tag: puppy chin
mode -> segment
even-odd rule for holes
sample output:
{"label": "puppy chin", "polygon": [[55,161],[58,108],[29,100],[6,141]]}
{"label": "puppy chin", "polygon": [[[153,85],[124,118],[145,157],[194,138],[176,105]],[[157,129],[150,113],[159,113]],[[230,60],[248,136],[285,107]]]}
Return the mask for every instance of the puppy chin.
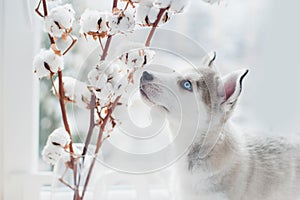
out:
{"label": "puppy chin", "polygon": [[142,88],[140,88],[140,92],[142,99],[147,105],[152,106],[157,106],[163,111],[169,112],[168,108],[166,106],[162,105],[159,104],[154,102]]}
{"label": "puppy chin", "polygon": [[146,104],[150,106],[154,105],[154,102],[152,102],[145,91],[141,88],[140,87],[140,92],[142,99]]}

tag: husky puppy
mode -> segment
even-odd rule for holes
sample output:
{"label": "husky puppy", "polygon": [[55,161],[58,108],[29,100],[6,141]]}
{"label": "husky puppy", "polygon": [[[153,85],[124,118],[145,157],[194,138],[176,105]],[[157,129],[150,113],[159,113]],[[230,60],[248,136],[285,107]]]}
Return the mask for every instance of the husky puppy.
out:
{"label": "husky puppy", "polygon": [[185,145],[190,144],[186,151],[180,144],[177,149],[181,156],[174,165],[176,169],[171,183],[173,199],[180,200],[216,200],[220,199],[241,200],[294,200],[300,197],[300,149],[298,145],[289,142],[283,138],[262,138],[246,134],[237,130],[232,124],[230,119],[242,90],[243,81],[248,72],[247,69],[233,72],[221,78],[212,66],[215,59],[215,54],[209,54],[203,59],[202,66],[197,69],[190,69],[174,70],[169,73],[162,73],[154,71],[144,71],[140,79],[140,93],[145,102],[151,106],[155,105],[160,107],[166,114],[173,138],[180,137],[180,142]]}

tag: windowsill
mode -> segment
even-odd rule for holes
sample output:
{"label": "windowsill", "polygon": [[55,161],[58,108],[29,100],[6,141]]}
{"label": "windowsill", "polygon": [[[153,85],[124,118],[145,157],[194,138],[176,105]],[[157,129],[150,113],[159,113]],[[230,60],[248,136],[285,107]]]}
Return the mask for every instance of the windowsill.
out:
{"label": "windowsill", "polygon": [[[104,199],[107,200],[120,200],[118,199],[127,200],[133,200],[142,199],[141,198],[137,197],[142,195],[137,195],[136,191],[131,189],[125,189],[129,187],[123,186],[116,186],[104,194],[97,195],[97,197],[93,197],[91,193],[87,193],[85,199],[88,200]],[[65,191],[61,191],[54,194],[51,193],[51,187],[43,187],[40,193],[40,200],[59,200],[72,199],[72,192]],[[148,198],[144,197],[142,198],[144,200],[151,199],[168,200],[170,199],[167,190],[163,188],[152,188],[154,189],[150,189],[149,194],[150,195],[146,194],[143,196],[148,196]],[[55,195],[55,197],[52,196]]]}

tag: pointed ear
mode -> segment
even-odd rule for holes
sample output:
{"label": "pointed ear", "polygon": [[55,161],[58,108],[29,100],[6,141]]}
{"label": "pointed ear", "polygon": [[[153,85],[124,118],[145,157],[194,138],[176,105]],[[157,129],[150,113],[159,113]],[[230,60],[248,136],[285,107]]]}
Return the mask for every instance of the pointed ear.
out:
{"label": "pointed ear", "polygon": [[209,53],[203,57],[201,62],[202,64],[202,66],[207,67],[212,67],[214,62],[216,58],[216,52],[214,51]]}
{"label": "pointed ear", "polygon": [[242,69],[244,70],[239,70],[231,73],[220,79],[221,83],[218,86],[218,96],[220,99],[222,104],[226,106],[230,106],[231,109],[237,100],[242,90],[242,83],[244,78],[247,74],[250,71],[247,69]]}

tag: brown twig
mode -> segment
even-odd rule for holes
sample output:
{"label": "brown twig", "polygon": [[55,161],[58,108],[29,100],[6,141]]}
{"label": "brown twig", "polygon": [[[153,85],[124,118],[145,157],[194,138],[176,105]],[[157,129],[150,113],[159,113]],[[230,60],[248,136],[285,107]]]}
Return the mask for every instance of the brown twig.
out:
{"label": "brown twig", "polygon": [[54,38],[48,33],[48,35],[51,45],[55,44],[56,43]]}
{"label": "brown twig", "polygon": [[146,40],[145,45],[147,47],[149,47],[152,39],[160,21],[164,13],[168,8],[162,8],[161,10],[160,8],[159,14],[158,12],[157,18],[153,25],[152,26],[152,27]]}
{"label": "brown twig", "polygon": [[114,0],[113,3],[112,10],[113,12],[116,7],[117,9],[118,4],[118,0]]}
{"label": "brown twig", "polygon": [[98,40],[101,48],[103,53],[104,49],[102,41],[100,36],[98,36]]}
{"label": "brown twig", "polygon": [[[96,97],[93,93],[91,96],[90,107],[90,123],[88,133],[86,138],[85,143],[82,154],[82,165],[84,165],[85,158],[88,148],[89,144],[90,144],[93,132],[95,127],[94,114],[95,107],[96,101]],[[78,177],[77,188],[79,188],[81,180],[81,174],[79,174]]]}
{"label": "brown twig", "polygon": [[[65,127],[65,129],[69,134],[71,138],[71,133],[67,117],[66,108],[64,99],[65,99],[64,91],[64,87],[62,77],[62,71],[60,70],[58,70],[59,87],[59,101],[61,109],[62,116],[64,125]],[[70,152],[72,155],[74,152],[72,143],[72,139],[69,146]]]}
{"label": "brown twig", "polygon": [[[110,46],[112,38],[112,35],[108,35],[105,46],[103,50],[103,53],[102,53],[100,61],[104,61],[105,60],[108,53],[108,50]],[[113,2],[112,11],[113,13],[116,8],[117,10],[118,1],[119,0],[114,0]]]}
{"label": "brown twig", "polygon": [[68,48],[64,51],[62,55],[64,55],[74,46],[77,41],[77,39],[74,39],[72,35],[69,33],[68,32],[68,36],[72,39],[72,42]]}
{"label": "brown twig", "polygon": [[107,115],[106,116],[103,121],[103,122],[100,127],[97,140],[97,143],[93,159],[88,172],[85,183],[83,189],[81,198],[83,199],[87,188],[87,186],[89,182],[95,164],[96,158],[98,154],[103,142],[102,137],[103,139],[103,134],[105,127],[107,123],[110,118],[111,115],[118,104],[119,101],[121,96],[118,96],[113,103],[108,111]]}
{"label": "brown twig", "polygon": [[63,184],[68,187],[72,190],[75,191],[75,190],[70,184],[63,180],[63,178],[59,178],[58,180]]}
{"label": "brown twig", "polygon": [[130,1],[127,1],[127,2],[124,8],[124,10],[125,12],[130,4]]}
{"label": "brown twig", "polygon": [[46,0],[42,0],[43,4],[44,17],[48,16],[48,11],[47,7]]}
{"label": "brown twig", "polygon": [[107,38],[103,52],[101,56],[101,57],[100,61],[104,61],[105,60],[108,53],[108,49],[109,49],[111,43],[112,37],[110,34]]}
{"label": "brown twig", "polygon": [[82,154],[84,160],[84,156],[86,155],[88,148],[89,144],[90,144],[94,128],[95,128],[94,112],[96,101],[96,97],[93,93],[91,96],[90,107],[90,123],[88,133],[86,138],[85,143]]}
{"label": "brown twig", "polygon": [[[68,121],[67,116],[65,103],[64,99],[65,99],[64,87],[62,77],[62,71],[60,70],[58,70],[59,88],[59,99],[61,110],[63,121],[65,128],[65,130],[69,133],[70,137],[72,137]],[[73,168],[74,180],[74,184],[76,187],[77,183],[77,167],[74,163],[74,159],[73,156],[74,152],[72,142],[72,140],[71,139],[69,146],[71,161],[71,165]],[[74,193],[74,195],[73,199],[75,200],[79,200],[81,199],[77,197],[79,196],[78,188],[75,188]]]}
{"label": "brown twig", "polygon": [[[48,11],[47,7],[46,0],[40,0],[36,8],[35,7],[35,12],[40,16],[44,18],[45,17],[48,15]],[[41,13],[39,10],[41,3],[43,4],[43,9],[44,15],[42,14]]]}
{"label": "brown twig", "polygon": [[55,86],[53,78],[53,74],[51,72],[50,77],[52,86],[54,90],[55,95],[59,98],[59,94]]}
{"label": "brown twig", "polygon": [[40,0],[36,8],[35,7],[35,11],[40,17],[44,18],[44,15],[42,14],[41,13],[39,10],[42,0]]}

